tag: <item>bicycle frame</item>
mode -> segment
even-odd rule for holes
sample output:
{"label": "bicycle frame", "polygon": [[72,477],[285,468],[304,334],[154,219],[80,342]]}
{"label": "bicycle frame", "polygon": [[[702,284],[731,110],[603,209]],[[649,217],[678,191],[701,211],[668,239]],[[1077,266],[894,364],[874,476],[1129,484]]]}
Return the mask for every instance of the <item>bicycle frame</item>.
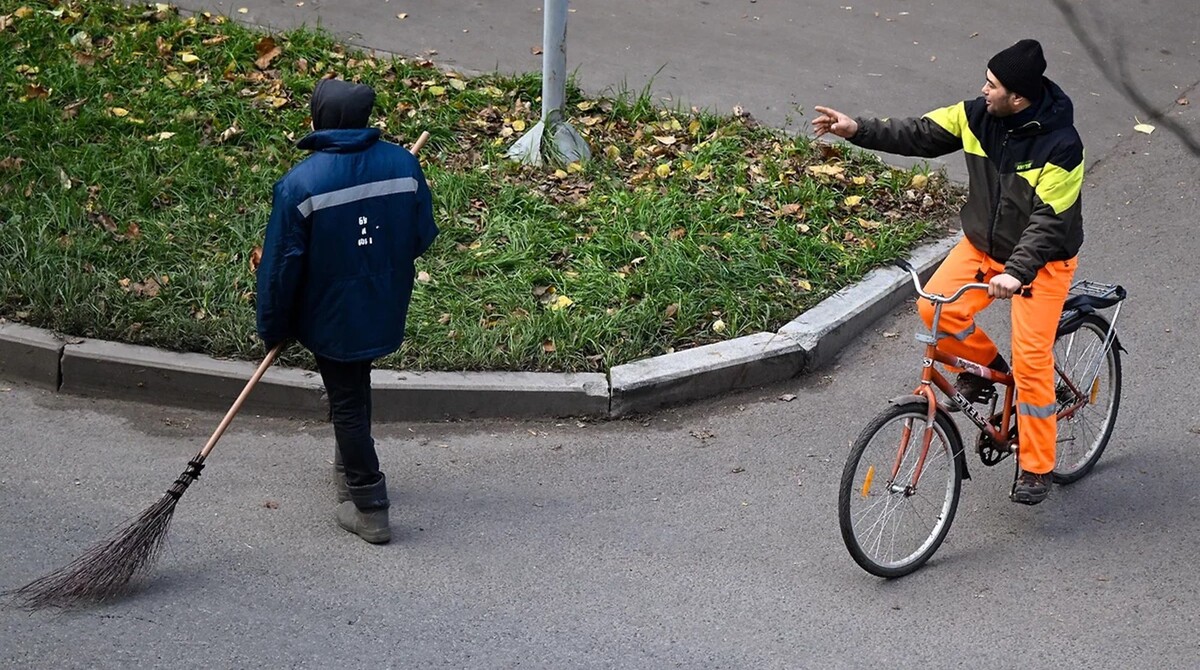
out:
{"label": "bicycle frame", "polygon": [[[909,484],[902,489],[896,489],[896,481],[912,438],[911,423],[906,424],[888,485],[891,490],[908,494],[915,492],[924,467],[933,435],[938,405],[935,387],[958,406],[961,410],[998,448],[1013,450],[1010,427],[1015,421],[1015,379],[1012,373],[1004,373],[977,362],[948,354],[939,350],[938,343],[945,335],[939,336],[938,326],[943,305],[954,301],[970,290],[987,290],[988,284],[974,283],[965,285],[950,296],[933,295],[923,291],[916,273],[907,263],[897,263],[912,274],[919,294],[934,304],[934,314],[929,332],[919,332],[915,339],[925,344],[921,382],[913,393],[926,399],[928,410],[925,429],[921,438],[921,452]],[[990,417],[984,417],[934,366],[935,362],[980,376],[1005,388],[999,424],[994,426]],[[1115,318],[1098,353],[1095,368],[1084,375],[1091,378],[1086,386],[1090,390],[1086,395],[1064,372],[1056,360],[1055,369],[1059,378],[1072,392],[1075,401],[1057,412],[1056,420],[1068,419],[1087,404],[1096,391],[1100,363],[1115,337]]]}

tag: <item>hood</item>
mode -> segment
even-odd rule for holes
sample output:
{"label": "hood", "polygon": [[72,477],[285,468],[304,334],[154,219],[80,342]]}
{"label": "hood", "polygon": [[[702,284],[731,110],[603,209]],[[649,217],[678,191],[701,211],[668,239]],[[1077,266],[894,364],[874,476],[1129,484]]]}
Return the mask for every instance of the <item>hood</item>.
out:
{"label": "hood", "polygon": [[375,92],[370,86],[334,79],[324,79],[317,82],[310,101],[310,108],[314,130],[365,128],[368,124],[371,111],[375,101]]}
{"label": "hood", "polygon": [[1044,89],[1045,93],[1039,103],[1033,119],[1014,132],[1014,134],[1044,134],[1073,125],[1073,103],[1063,90],[1056,84],[1048,78],[1043,78]]}

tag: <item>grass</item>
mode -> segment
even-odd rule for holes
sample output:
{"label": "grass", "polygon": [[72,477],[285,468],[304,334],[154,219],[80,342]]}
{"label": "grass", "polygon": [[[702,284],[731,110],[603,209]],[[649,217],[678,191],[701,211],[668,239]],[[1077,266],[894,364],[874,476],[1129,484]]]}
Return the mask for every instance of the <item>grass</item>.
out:
{"label": "grass", "polygon": [[[426,60],[385,58],[349,49],[322,31],[303,29],[267,36],[215,15],[180,16],[173,8],[107,2],[0,2],[0,140],[0,316],[65,333],[245,359],[262,355],[254,330],[254,277],[251,261],[269,216],[271,184],[305,155],[293,146],[308,128],[307,98],[318,78],[331,74],[372,84],[378,92],[377,119],[386,139],[407,145],[426,129],[433,137],[420,156],[432,186],[441,237],[421,261],[404,346],[380,366],[411,369],[592,371],[649,356],[779,327],[831,293],[932,235],[940,234],[959,196],[937,175],[889,168],[866,154],[761,127],[750,117],[656,107],[647,91],[586,97],[573,85],[568,92],[569,122],[589,140],[594,160],[550,169],[515,165],[502,154],[538,117],[539,76],[466,76],[441,70]],[[307,355],[294,346],[286,360],[307,365]]]}

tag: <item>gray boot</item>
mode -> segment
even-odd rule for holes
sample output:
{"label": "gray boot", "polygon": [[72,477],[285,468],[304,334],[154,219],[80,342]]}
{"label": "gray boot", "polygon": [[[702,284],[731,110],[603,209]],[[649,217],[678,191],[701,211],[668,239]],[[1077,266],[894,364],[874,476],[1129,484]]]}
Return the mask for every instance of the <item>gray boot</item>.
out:
{"label": "gray boot", "polygon": [[350,493],[347,484],[344,467],[339,449],[335,444],[334,451],[334,465],[336,492],[336,499],[339,504],[351,500]]}
{"label": "gray boot", "polygon": [[377,483],[367,486],[348,486],[350,500],[339,504],[336,513],[336,518],[340,527],[357,535],[369,543],[380,544],[389,542],[391,538],[388,512],[389,502],[386,489],[386,479],[382,476]]}

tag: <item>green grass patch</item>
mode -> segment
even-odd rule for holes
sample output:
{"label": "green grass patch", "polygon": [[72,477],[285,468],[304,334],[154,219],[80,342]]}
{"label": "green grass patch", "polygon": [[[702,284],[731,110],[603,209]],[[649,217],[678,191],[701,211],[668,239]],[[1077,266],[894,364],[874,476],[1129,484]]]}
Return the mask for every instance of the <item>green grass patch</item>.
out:
{"label": "green grass patch", "polygon": [[[595,156],[588,164],[545,169],[516,165],[502,155],[538,119],[538,75],[465,77],[419,59],[393,59],[349,49],[322,31],[303,29],[266,36],[217,15],[180,16],[173,8],[105,2],[0,2],[0,312],[5,318],[72,334],[238,358],[261,356],[254,328],[254,277],[251,261],[269,216],[271,185],[305,155],[293,145],[308,130],[308,96],[319,77],[334,75],[376,87],[378,125],[390,141],[408,145],[425,129],[433,135],[420,157],[432,186],[440,238],[421,261],[404,347],[380,365],[408,369],[587,371],[778,327],[831,293],[932,235],[941,234],[959,197],[938,175],[889,168],[868,155],[761,127],[749,117],[657,107],[645,91],[586,98],[574,85],[568,92],[570,123],[587,138]],[[307,356],[294,349],[287,359],[303,365]]]}

